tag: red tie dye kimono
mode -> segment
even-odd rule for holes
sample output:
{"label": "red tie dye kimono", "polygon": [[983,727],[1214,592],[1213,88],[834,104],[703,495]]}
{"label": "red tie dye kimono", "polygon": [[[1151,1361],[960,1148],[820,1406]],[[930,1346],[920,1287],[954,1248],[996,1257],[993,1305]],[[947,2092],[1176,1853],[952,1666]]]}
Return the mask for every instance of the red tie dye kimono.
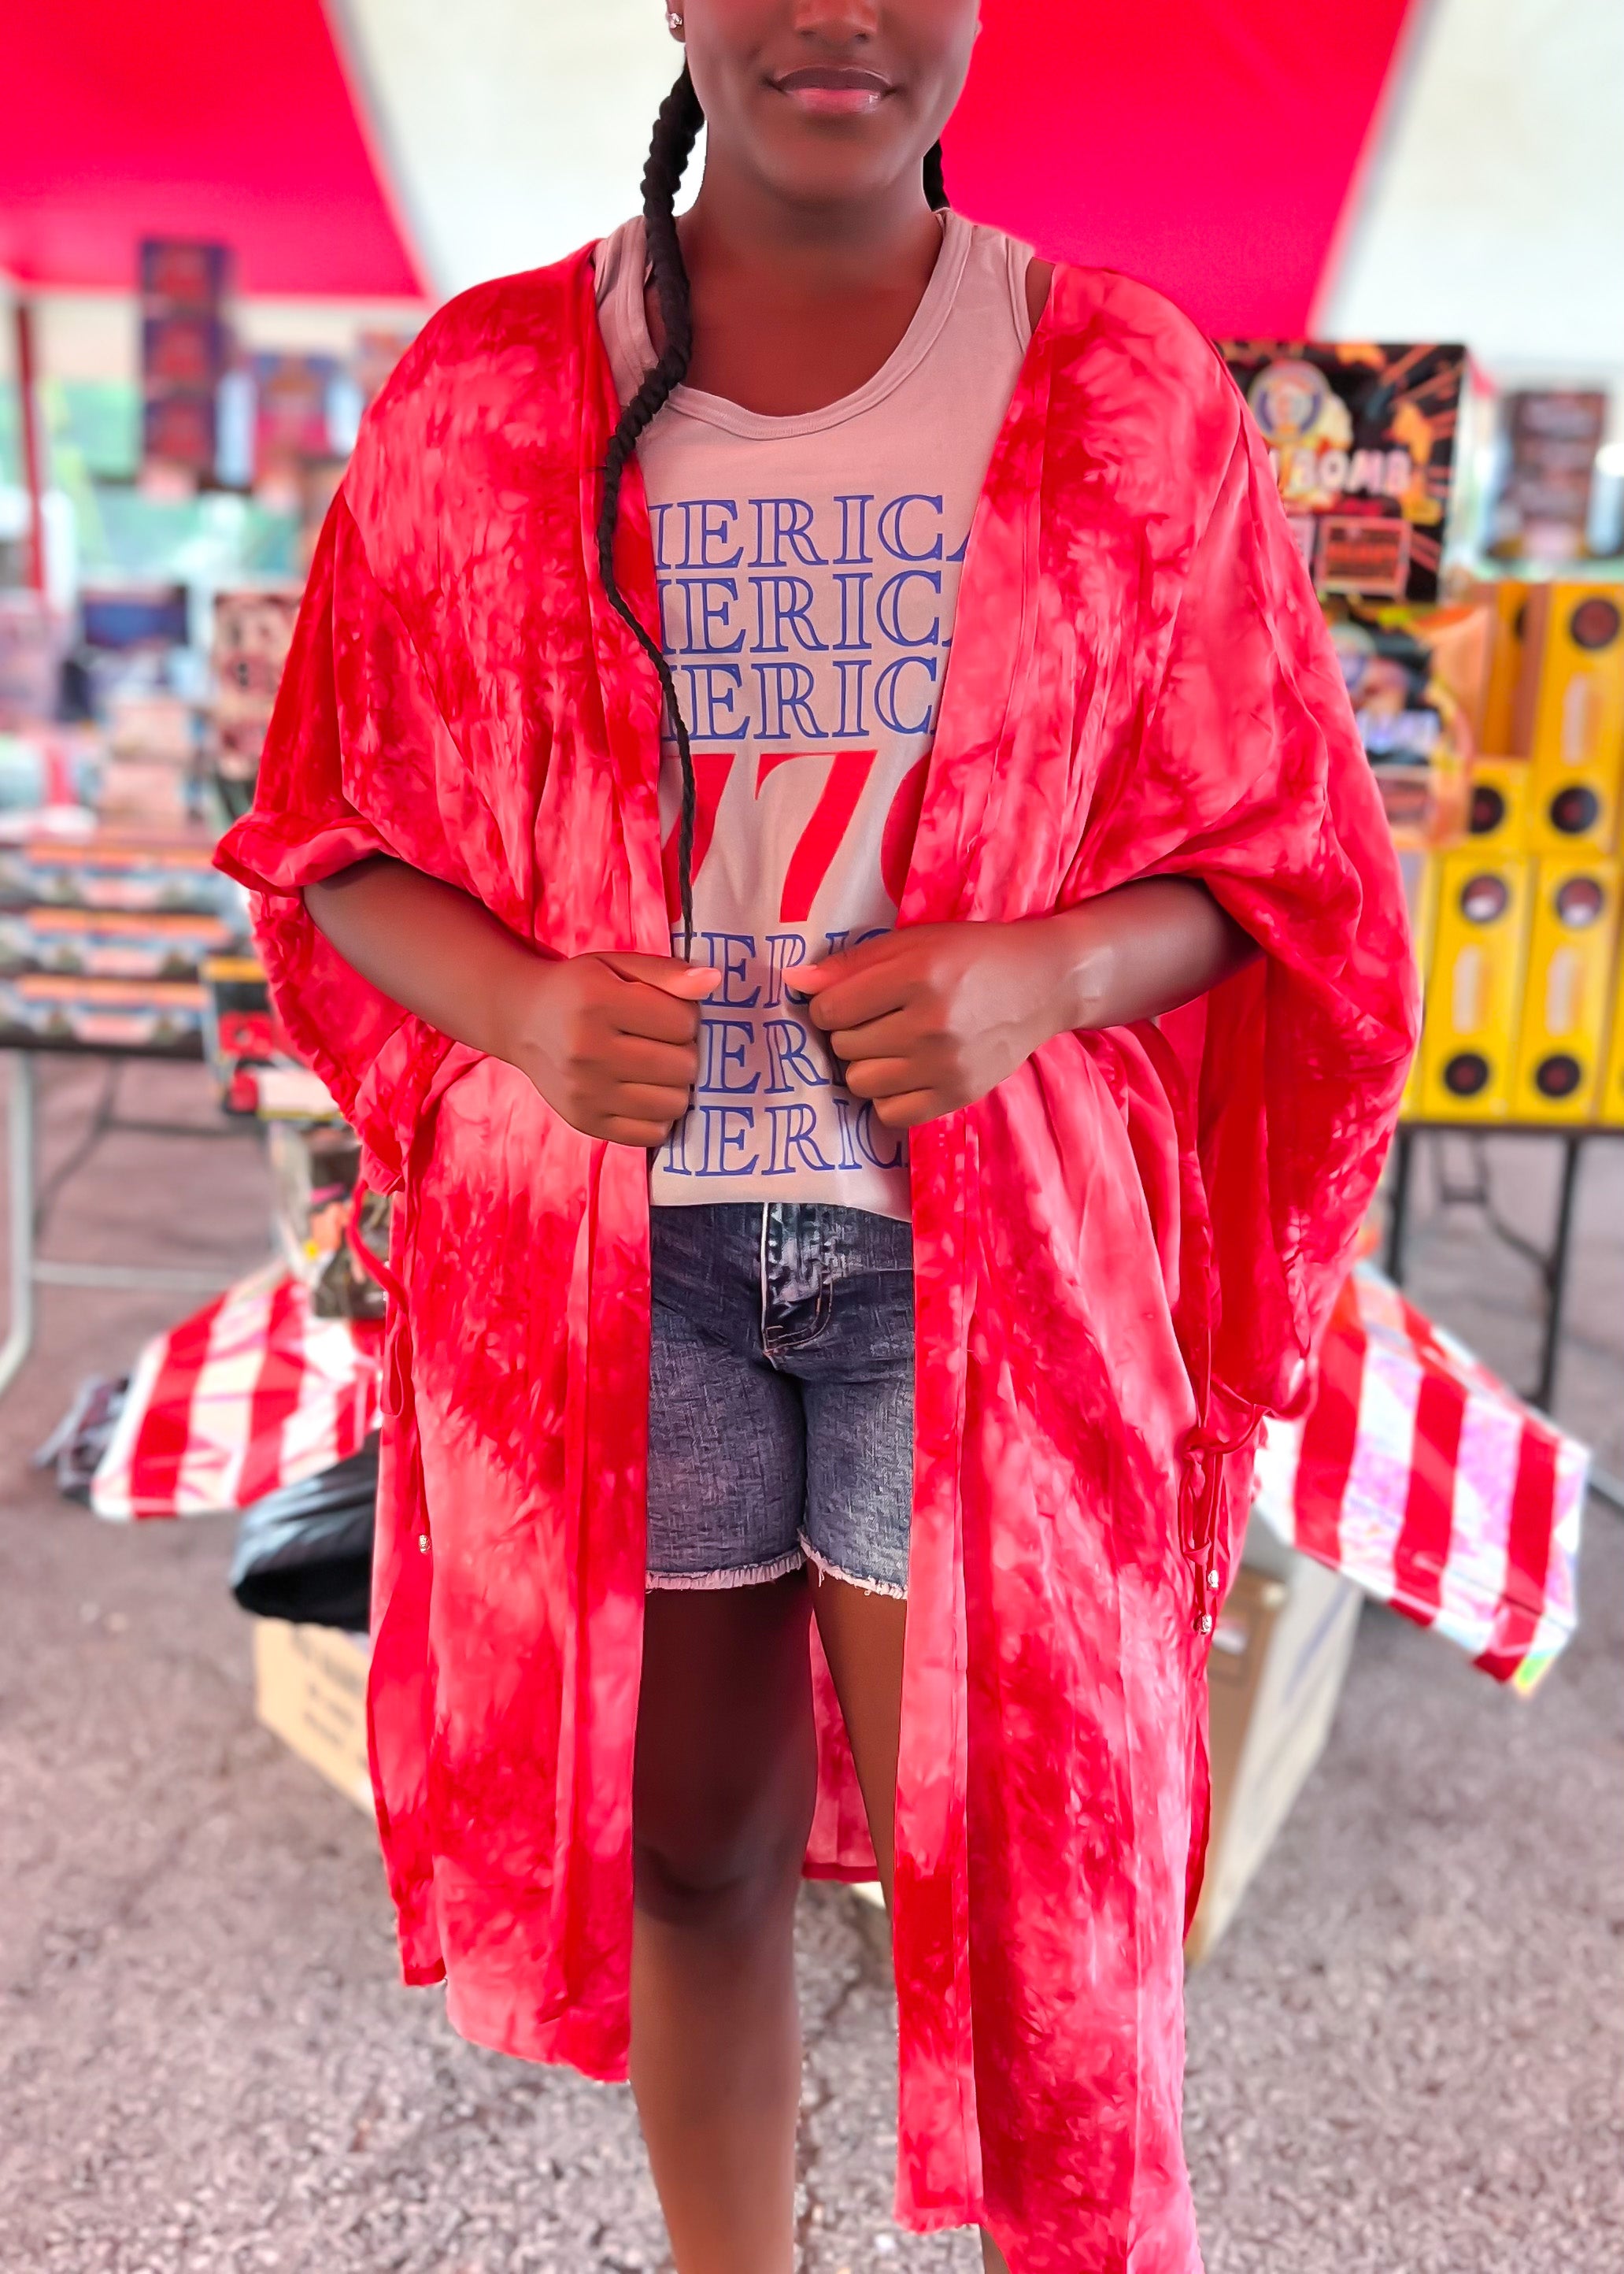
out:
{"label": "red tie dye kimono", "polygon": [[[1413,1039],[1414,975],[1395,858],[1317,609],[1244,409],[1209,347],[1160,297],[1124,279],[1061,267],[1024,366],[978,507],[901,921],[1008,919],[1056,909],[1150,873],[1199,876],[1265,950],[1244,974],[1161,1025],[1057,1037],[981,1103],[914,1132],[911,1149],[918,1323],[915,1491],[897,1828],[896,1955],[901,2036],[899,2215],[921,2229],[986,2219],[1019,2273],[1188,2274],[1199,2264],[1180,2141],[1182,1926],[1206,1832],[1201,1618],[1225,1586],[1258,1418],[1294,1405],[1383,1155]],[[619,2079],[627,2065],[631,1772],[641,1645],[649,1307],[646,1157],[575,1133],[509,1067],[449,1041],[356,977],[304,915],[298,887],[375,851],[472,892],[519,937],[560,955],[611,947],[669,952],[657,801],[658,689],[594,574],[598,478],[615,408],[587,254],[466,294],[432,322],[373,410],[320,545],[252,815],[227,838],[222,862],[259,892],[259,930],[286,1023],[363,1134],[372,1180],[397,1193],[370,1713],[380,1822],[409,1979],[447,1978],[452,2022],[483,2044]],[[819,1669],[823,1774],[808,1871],[864,1877],[871,1864],[842,1732]],[[656,621],[649,515],[629,482],[619,538],[622,588]]]}

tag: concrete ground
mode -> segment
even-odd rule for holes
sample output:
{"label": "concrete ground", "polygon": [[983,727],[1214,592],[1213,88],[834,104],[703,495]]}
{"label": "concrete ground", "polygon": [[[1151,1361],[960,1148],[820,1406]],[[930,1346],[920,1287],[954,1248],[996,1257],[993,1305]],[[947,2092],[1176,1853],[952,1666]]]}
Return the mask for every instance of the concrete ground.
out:
{"label": "concrete ground", "polygon": [[[117,1367],[177,1307],[161,1299],[47,1294],[40,1350],[0,1410],[0,1595],[9,1612],[0,1675],[0,2274],[585,2274],[664,2264],[662,2234],[626,2094],[472,2050],[450,2035],[437,1996],[398,1987],[382,1882],[365,1819],[254,1725],[247,1624],[223,1592],[230,1525],[109,1527],[61,1502],[26,1461],[85,1371]],[[1370,1610],[1329,1751],[1219,1952],[1191,1982],[1188,2142],[1211,2274],[1605,2274],[1624,2263],[1624,1521],[1591,1502],[1579,1641],[1531,1702],[1504,1696],[1440,1642]],[[891,2021],[883,1959],[851,1896],[814,1888],[802,1906],[801,1960],[808,2026],[803,2235],[809,2270],[973,2269],[968,2236],[914,2241],[891,2225]],[[262,1253],[266,1190],[251,1140],[111,1141],[58,1203],[52,1252],[249,1265]],[[1624,1147],[1604,1146],[1587,1168],[1561,1410],[1624,1474]],[[1530,1274],[1461,1207],[1439,1212],[1423,1190],[1413,1290],[1516,1375],[1530,1356]],[[1490,1149],[1501,1207],[1534,1236],[1551,1204],[1550,1160],[1503,1143]],[[129,1110],[211,1118],[200,1075],[147,1069],[127,1078]],[[60,1158],[96,1092],[93,1071],[64,1065],[49,1078],[48,1148]]]}

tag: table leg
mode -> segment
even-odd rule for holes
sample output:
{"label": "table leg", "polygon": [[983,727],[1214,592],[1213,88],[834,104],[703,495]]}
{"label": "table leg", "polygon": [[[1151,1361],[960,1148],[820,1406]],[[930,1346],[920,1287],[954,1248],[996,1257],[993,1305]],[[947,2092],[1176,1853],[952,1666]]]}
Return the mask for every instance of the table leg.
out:
{"label": "table leg", "polygon": [[1551,1409],[1560,1352],[1575,1205],[1583,1143],[1582,1136],[1571,1133],[1563,1136],[1563,1159],[1554,1239],[1546,1273],[1547,1308],[1538,1380],[1530,1402],[1547,1414]]}
{"label": "table leg", "polygon": [[9,1330],[0,1352],[0,1395],[10,1386],[26,1359],[34,1341],[35,1291],[34,1254],[36,1105],[36,1071],[34,1053],[26,1050],[11,1052],[8,1110],[9,1158],[8,1168],[10,1249],[9,1267],[10,1302]]}

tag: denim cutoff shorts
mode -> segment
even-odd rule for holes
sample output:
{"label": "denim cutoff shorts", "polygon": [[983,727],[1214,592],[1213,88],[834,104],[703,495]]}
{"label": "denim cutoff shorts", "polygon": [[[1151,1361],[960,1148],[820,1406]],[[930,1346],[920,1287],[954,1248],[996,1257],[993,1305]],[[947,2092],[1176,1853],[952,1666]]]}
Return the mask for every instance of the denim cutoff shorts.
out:
{"label": "denim cutoff shorts", "polygon": [[647,1542],[648,1586],[658,1589],[723,1588],[772,1580],[810,1562],[819,1570],[894,1598],[906,1595],[912,1495],[914,1335],[911,1226],[879,1215],[820,1204],[778,1202],[658,1207],[651,1211],[652,1318]]}

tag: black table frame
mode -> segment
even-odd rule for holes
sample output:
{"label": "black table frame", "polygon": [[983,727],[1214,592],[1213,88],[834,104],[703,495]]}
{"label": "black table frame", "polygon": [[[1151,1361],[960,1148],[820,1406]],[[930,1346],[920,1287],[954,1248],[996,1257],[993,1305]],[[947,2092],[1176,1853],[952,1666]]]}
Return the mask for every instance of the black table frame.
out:
{"label": "black table frame", "polygon": [[[0,1053],[10,1058],[8,1193],[10,1228],[9,1286],[11,1301],[7,1336],[0,1349],[0,1397],[8,1390],[32,1351],[36,1328],[36,1291],[41,1285],[202,1296],[219,1293],[229,1274],[145,1266],[71,1262],[43,1256],[37,1250],[44,1217],[61,1189],[107,1136],[119,1132],[208,1138],[239,1134],[257,1125],[222,1120],[220,1126],[148,1121],[118,1115],[115,1081],[119,1066],[133,1062],[195,1064],[203,1071],[202,1053],[196,1047],[162,1050],[38,1044],[32,1047],[0,1041]],[[41,1187],[37,1167],[37,1060],[71,1058],[107,1063],[109,1081],[84,1134],[62,1166]]]}
{"label": "black table frame", "polygon": [[[1560,1359],[1581,1166],[1586,1147],[1599,1140],[1624,1141],[1624,1127],[1598,1125],[1429,1119],[1405,1120],[1398,1126],[1391,1156],[1384,1268],[1395,1284],[1402,1284],[1409,1233],[1409,1211],[1416,1146],[1423,1137],[1460,1135],[1478,1138],[1538,1139],[1560,1144],[1562,1155],[1555,1221],[1550,1249],[1543,1252],[1515,1243],[1538,1269],[1545,1291],[1545,1311],[1537,1382],[1526,1394],[1528,1402],[1548,1414],[1552,1409]],[[1592,1475],[1592,1488],[1616,1506],[1624,1506],[1623,1487],[1608,1477]]]}

